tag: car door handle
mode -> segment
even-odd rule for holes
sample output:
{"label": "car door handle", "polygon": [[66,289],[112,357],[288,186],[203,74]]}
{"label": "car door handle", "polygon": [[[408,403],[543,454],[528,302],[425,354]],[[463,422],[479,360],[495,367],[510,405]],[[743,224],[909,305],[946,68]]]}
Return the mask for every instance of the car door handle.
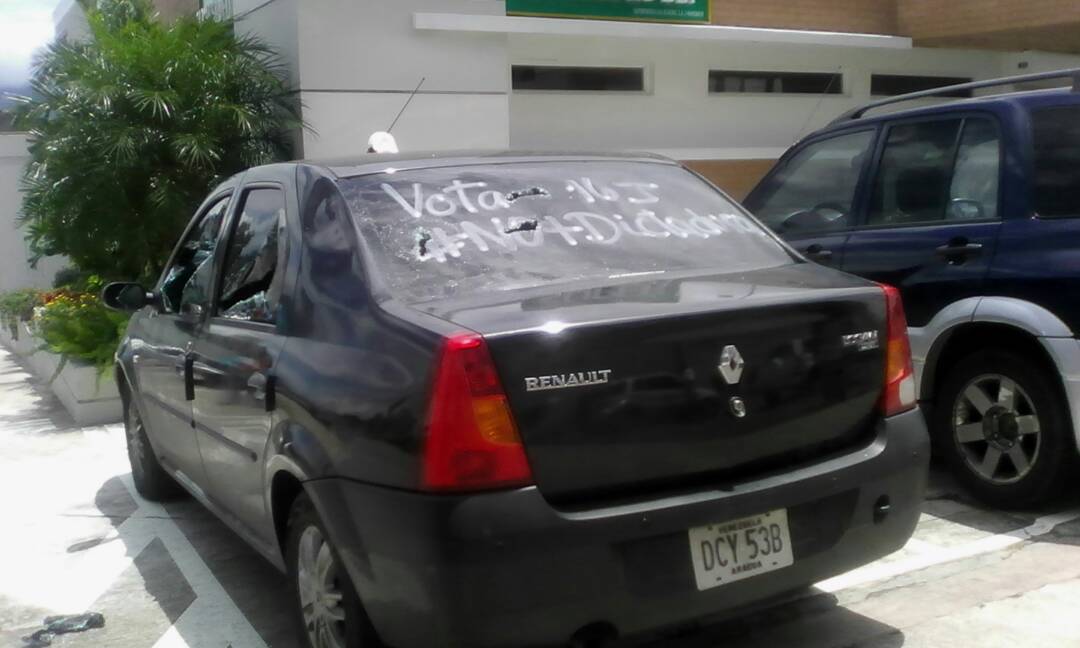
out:
{"label": "car door handle", "polygon": [[194,366],[195,360],[192,354],[186,354],[183,359],[183,371],[185,399],[190,402],[195,400]]}
{"label": "car door handle", "polygon": [[261,372],[256,372],[251,375],[247,381],[247,385],[255,400],[263,402],[267,412],[273,411],[276,405],[275,387],[276,383],[275,377]]}
{"label": "car door handle", "polygon": [[949,244],[943,245],[936,248],[936,253],[941,256],[947,259],[954,258],[959,258],[981,254],[983,249],[983,245],[978,243],[955,242],[950,242]]}
{"label": "car door handle", "polygon": [[831,260],[833,253],[830,249],[825,248],[818,244],[813,244],[804,249],[805,256],[815,261],[826,261]]}

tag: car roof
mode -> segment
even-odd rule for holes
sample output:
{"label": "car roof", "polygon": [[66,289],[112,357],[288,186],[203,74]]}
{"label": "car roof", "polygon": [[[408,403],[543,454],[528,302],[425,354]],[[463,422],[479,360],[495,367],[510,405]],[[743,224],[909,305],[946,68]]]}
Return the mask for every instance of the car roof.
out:
{"label": "car roof", "polygon": [[339,178],[345,178],[386,172],[390,168],[397,171],[444,167],[537,162],[569,162],[574,161],[645,162],[676,165],[675,161],[663,156],[644,152],[630,152],[626,153],[612,152],[603,153],[591,152],[540,152],[505,150],[434,151],[391,154],[367,154],[343,158],[324,160],[304,160],[298,163],[325,169]]}
{"label": "car roof", "polygon": [[950,100],[946,102],[900,110],[886,111],[879,114],[846,119],[840,118],[808,136],[815,137],[823,134],[903,119],[914,118],[952,112],[961,112],[975,108],[988,109],[1007,107],[1014,107],[1028,110],[1046,104],[1060,104],[1062,98],[1071,97],[1080,104],[1080,93],[1075,93],[1069,88],[1052,88],[1048,89],[1014,92]]}

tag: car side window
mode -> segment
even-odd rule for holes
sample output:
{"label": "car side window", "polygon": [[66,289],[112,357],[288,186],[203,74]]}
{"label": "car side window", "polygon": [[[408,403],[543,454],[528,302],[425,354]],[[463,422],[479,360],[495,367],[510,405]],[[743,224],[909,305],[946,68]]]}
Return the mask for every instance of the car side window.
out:
{"label": "car side window", "polygon": [[1042,218],[1080,217],[1080,106],[1071,105],[1045,108],[1033,111],[1032,118],[1034,149],[1034,168],[1033,204],[1036,214]]}
{"label": "car side window", "polygon": [[995,121],[985,118],[968,118],[964,123],[949,193],[950,200],[945,217],[948,221],[990,219],[998,219],[998,209],[1001,149],[1000,135]]}
{"label": "car side window", "polygon": [[175,254],[171,264],[162,281],[160,290],[163,310],[168,313],[180,313],[185,305],[196,304],[204,306],[209,303],[209,295],[213,278],[212,271],[214,254],[223,220],[230,203],[230,196],[219,200],[207,209],[197,225],[192,229]]}
{"label": "car side window", "polygon": [[218,312],[221,317],[235,320],[274,323],[280,292],[281,277],[278,271],[279,257],[280,230],[284,220],[285,206],[283,190],[275,188],[256,188],[245,191],[235,225],[229,238],[222,274]]}
{"label": "car side window", "polygon": [[876,177],[867,220],[868,225],[902,225],[945,220],[949,199],[954,157],[962,120],[954,119],[895,125],[889,128],[885,145]]}
{"label": "car side window", "polygon": [[778,173],[771,178],[760,194],[762,198],[749,205],[750,209],[771,228],[782,234],[786,234],[843,229],[854,225],[852,210],[859,178],[874,138],[874,131],[867,130],[838,136],[809,144],[793,156]]}

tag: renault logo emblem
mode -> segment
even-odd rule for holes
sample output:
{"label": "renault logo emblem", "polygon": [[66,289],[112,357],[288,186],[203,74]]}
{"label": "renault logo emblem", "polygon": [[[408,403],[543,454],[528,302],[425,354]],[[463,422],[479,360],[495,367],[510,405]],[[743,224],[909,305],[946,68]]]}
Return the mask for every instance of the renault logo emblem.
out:
{"label": "renault logo emblem", "polygon": [[733,345],[728,345],[723,348],[720,358],[718,369],[725,382],[729,385],[734,385],[739,383],[743,372],[744,365],[744,361],[738,349]]}

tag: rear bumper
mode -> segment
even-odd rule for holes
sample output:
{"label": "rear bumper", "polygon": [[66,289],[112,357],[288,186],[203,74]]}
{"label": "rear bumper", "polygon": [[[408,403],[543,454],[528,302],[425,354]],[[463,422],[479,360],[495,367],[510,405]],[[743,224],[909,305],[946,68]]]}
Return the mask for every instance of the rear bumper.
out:
{"label": "rear bumper", "polygon": [[[562,512],[551,507],[535,488],[467,496],[430,496],[334,479],[311,482],[309,488],[382,640],[399,648],[450,646],[523,646],[564,644],[575,631],[596,621],[613,625],[622,636],[644,633],[724,613],[815,582],[879,558],[903,546],[915,527],[925,486],[929,453],[928,440],[921,413],[916,410],[887,420],[872,443],[850,454],[732,487],[583,512]],[[687,529],[779,508],[788,508],[795,562],[791,567],[700,593],[694,584]],[[883,496],[889,498],[890,514],[876,521],[873,508]]]}

